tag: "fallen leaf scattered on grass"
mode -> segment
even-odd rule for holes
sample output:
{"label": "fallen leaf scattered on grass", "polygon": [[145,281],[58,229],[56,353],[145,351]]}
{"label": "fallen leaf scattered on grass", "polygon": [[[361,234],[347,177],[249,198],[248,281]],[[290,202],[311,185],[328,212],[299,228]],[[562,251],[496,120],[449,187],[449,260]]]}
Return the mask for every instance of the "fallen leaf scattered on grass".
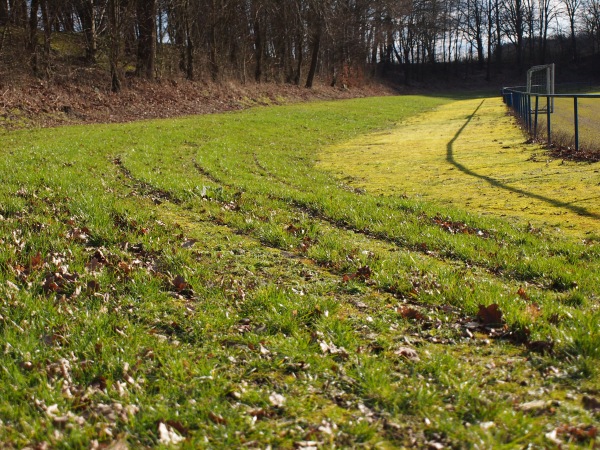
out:
{"label": "fallen leaf scattered on grass", "polygon": [[61,295],[68,294],[70,289],[73,295],[75,292],[75,288],[71,289],[69,287],[75,284],[79,277],[77,273],[72,274],[68,272],[66,266],[62,266],[55,272],[46,274],[42,286],[45,293],[55,293]]}
{"label": "fallen leaf scattered on grass", "polygon": [[528,349],[533,352],[544,354],[552,354],[554,347],[554,342],[550,341],[544,341],[540,340],[538,341],[526,342],[525,344]]}
{"label": "fallen leaf scattered on grass", "polygon": [[523,287],[522,286],[518,288],[517,294],[518,295],[525,300],[529,300],[529,296]]}
{"label": "fallen leaf scattered on grass", "polygon": [[258,420],[260,419],[272,417],[273,413],[272,411],[269,411],[263,408],[256,408],[254,409],[250,409],[248,412],[249,415]]}
{"label": "fallen leaf scattered on grass", "polygon": [[489,232],[476,228],[472,227],[467,224],[463,222],[453,221],[449,218],[444,218],[438,214],[436,217],[432,218],[432,222],[436,224],[445,231],[451,234],[465,234],[474,235],[487,238],[490,237]]}
{"label": "fallen leaf scattered on grass", "polygon": [[185,241],[181,244],[182,249],[183,248],[190,248],[194,246],[197,241],[196,239],[189,239]]}
{"label": "fallen leaf scattered on grass", "polygon": [[402,317],[406,319],[410,319],[420,321],[425,320],[426,318],[422,313],[417,310],[413,308],[407,307],[401,307],[397,309],[397,311]]}
{"label": "fallen leaf scattered on grass", "polygon": [[328,343],[324,341],[320,341],[319,344],[321,349],[323,353],[328,353],[334,355],[338,355],[345,358],[349,356],[349,354],[347,350],[343,347],[339,347],[334,344],[331,342]]}
{"label": "fallen leaf scattered on grass", "polygon": [[533,320],[537,319],[541,314],[542,313],[541,309],[537,303],[530,303],[526,305],[525,311],[528,317],[529,317]]}
{"label": "fallen leaf scattered on grass", "polygon": [[302,235],[305,233],[305,230],[292,224],[290,224],[285,227],[285,229],[286,231],[291,234],[295,236]]}
{"label": "fallen leaf scattered on grass", "polygon": [[421,360],[420,359],[417,352],[413,349],[408,347],[399,347],[394,353],[397,355],[407,359],[411,361],[417,362]]}
{"label": "fallen leaf scattered on grass", "polygon": [[492,304],[488,306],[479,305],[479,310],[477,314],[477,318],[485,325],[498,325],[502,324],[502,313],[500,309],[498,304]]}
{"label": "fallen leaf scattered on grass", "polygon": [[556,430],[557,435],[565,436],[569,442],[577,441],[575,442],[585,442],[593,440],[597,437],[598,433],[597,427],[590,425],[585,426],[583,425],[576,426],[564,425],[560,425]]}
{"label": "fallen leaf scattered on grass", "polygon": [[282,395],[274,392],[270,394],[269,399],[270,402],[273,406],[278,407],[283,407],[285,403],[286,398]]}
{"label": "fallen leaf scattered on grass", "polygon": [[132,269],[132,268],[129,264],[124,261],[120,261],[117,266],[118,266],[119,269],[127,275],[131,273]]}
{"label": "fallen leaf scattered on grass", "polygon": [[99,291],[100,289],[100,284],[95,280],[91,280],[87,282],[87,289],[89,293],[93,293]]}
{"label": "fallen leaf scattered on grass", "polygon": [[159,440],[160,443],[166,445],[175,445],[179,443],[185,439],[179,434],[171,427],[162,422],[160,422],[158,426]]}
{"label": "fallen leaf scattered on grass", "polygon": [[208,415],[209,415],[209,419],[216,424],[227,424],[227,420],[221,415],[210,411]]}
{"label": "fallen leaf scattered on grass", "polygon": [[358,279],[364,281],[369,279],[372,275],[372,271],[370,267],[368,266],[360,266],[354,274],[347,274],[343,276],[343,282],[347,282],[353,279]]}
{"label": "fallen leaf scattered on grass", "polygon": [[532,401],[520,404],[515,409],[528,413],[537,414],[535,415],[546,413],[554,413],[555,411],[552,401],[540,400]]}
{"label": "fallen leaf scattered on grass", "polygon": [[582,403],[585,409],[595,411],[600,411],[600,401],[597,399],[593,397],[587,396],[583,396],[582,401]]}
{"label": "fallen leaf scattered on grass", "polygon": [[172,284],[176,291],[180,292],[187,288],[189,286],[188,284],[182,276],[178,275],[172,280]]}
{"label": "fallen leaf scattered on grass", "polygon": [[174,289],[176,293],[187,298],[191,298],[194,296],[194,292],[189,283],[188,284],[181,275],[177,275],[171,280],[171,284]]}
{"label": "fallen leaf scattered on grass", "polygon": [[40,252],[38,251],[36,255],[32,256],[30,259],[29,265],[29,269],[30,271],[37,270],[43,267],[44,263]]}

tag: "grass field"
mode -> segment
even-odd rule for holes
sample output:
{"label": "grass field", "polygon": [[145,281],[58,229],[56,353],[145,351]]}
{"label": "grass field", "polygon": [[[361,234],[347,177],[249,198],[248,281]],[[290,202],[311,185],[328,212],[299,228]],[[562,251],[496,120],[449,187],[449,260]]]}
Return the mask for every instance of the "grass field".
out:
{"label": "grass field", "polygon": [[477,98],[448,103],[434,112],[413,117],[394,128],[372,134],[363,135],[351,141],[327,148],[320,155],[320,167],[331,170],[358,188],[367,188],[370,192],[419,198],[442,205],[450,204],[482,214],[497,216],[561,231],[582,238],[598,235],[600,228],[600,165],[551,159],[540,146],[527,144],[522,130],[517,127],[513,118],[506,114],[506,107],[499,98]]}
{"label": "grass field", "polygon": [[[435,115],[458,105],[453,99],[407,96],[253,109],[246,112],[117,125],[18,131],[0,134],[0,239],[0,332],[2,336],[0,383],[0,440],[3,448],[133,448],[178,446],[182,448],[405,448],[545,448],[561,444],[591,448],[597,444],[597,424],[600,417],[600,238],[583,214],[580,232],[558,233],[551,227],[528,225],[528,218],[507,220],[458,201],[439,204],[426,190],[436,177],[390,195],[353,185],[356,178],[338,179],[320,165],[329,148],[338,151],[362,136],[382,136],[419,123],[422,112]],[[451,136],[429,163],[433,172],[452,164],[465,176],[480,171],[461,159],[459,140],[479,119],[471,108],[448,127]],[[512,143],[489,156],[490,162],[522,150]],[[445,187],[476,196],[481,186],[464,183]],[[541,178],[522,178],[520,190],[533,190]],[[492,136],[483,124],[477,134],[485,144]],[[501,133],[513,128],[500,114]],[[405,150],[421,150],[417,140]],[[359,154],[339,155],[359,162]]]}
{"label": "grass field", "polygon": [[[600,151],[600,99],[587,99],[583,98],[578,100],[579,132],[580,145],[581,147]],[[552,131],[563,145],[574,146],[574,103],[573,99],[565,98],[556,98],[554,106],[555,108],[552,117]],[[545,125],[545,117],[542,117],[542,121]]]}

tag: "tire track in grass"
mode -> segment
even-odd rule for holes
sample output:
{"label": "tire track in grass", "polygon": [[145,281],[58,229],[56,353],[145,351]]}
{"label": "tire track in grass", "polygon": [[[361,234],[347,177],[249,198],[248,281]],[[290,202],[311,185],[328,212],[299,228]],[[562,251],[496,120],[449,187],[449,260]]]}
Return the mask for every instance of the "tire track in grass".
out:
{"label": "tire track in grass", "polygon": [[[501,367],[496,368],[495,362],[500,357],[504,358],[507,354],[514,355],[510,366],[527,369],[531,366],[527,358],[521,356],[519,348],[500,344],[489,345],[484,353],[478,351],[481,347],[480,338],[466,338],[460,334],[461,328],[459,324],[454,330],[440,336],[440,327],[451,326],[455,323],[429,322],[414,323],[384,306],[386,299],[399,301],[392,296],[372,298],[369,293],[378,291],[377,287],[365,284],[358,300],[348,292],[334,286],[343,286],[334,280],[339,274],[327,267],[317,267],[318,272],[329,278],[334,289],[335,300],[343,304],[341,312],[336,313],[336,320],[345,320],[357,340],[357,356],[360,352],[361,363],[354,363],[352,358],[347,360],[340,356],[335,362],[336,371],[332,374],[324,374],[327,383],[319,394],[326,404],[336,404],[349,414],[363,412],[366,404],[372,414],[379,422],[376,426],[379,433],[384,434],[386,429],[399,429],[392,421],[395,416],[390,413],[396,405],[391,399],[401,395],[406,386],[421,386],[420,382],[408,376],[414,376],[413,368],[407,370],[407,374],[400,377],[392,389],[397,391],[394,396],[377,396],[379,388],[371,386],[369,379],[359,378],[363,370],[361,364],[366,361],[374,365],[385,360],[385,369],[394,375],[399,369],[393,366],[395,360],[400,359],[394,351],[398,343],[410,335],[410,345],[414,345],[425,360],[423,364],[415,367],[417,371],[423,371],[428,364],[435,365],[437,360],[450,354],[457,360],[463,358],[463,353],[470,354],[468,364],[473,367],[490,367],[485,373],[486,378],[504,374]],[[271,335],[263,330],[258,321],[262,317],[258,312],[256,316],[250,315],[251,324],[259,327],[247,331],[248,337],[241,337],[234,328],[223,330],[214,343],[224,347],[234,344],[245,348],[245,343],[266,342],[265,347],[274,348],[269,346]],[[191,226],[198,218],[193,210],[186,210],[187,204],[183,201],[178,204],[171,202],[153,206],[156,210],[163,211],[169,210],[178,218],[188,218]],[[451,398],[461,393],[460,388],[448,384],[445,378],[440,381],[431,378],[426,385],[437,395],[447,398]],[[448,315],[459,320],[465,316],[459,310],[455,317],[455,312],[432,305],[418,303],[426,314],[435,317]],[[295,267],[306,266],[306,262],[288,258],[280,250],[274,260],[280,263],[285,271],[293,271]],[[368,327],[373,320],[389,320],[389,318],[401,326],[382,330]],[[271,372],[262,371],[266,364],[261,364],[257,383],[263,384],[268,374],[277,376],[277,369],[267,367]],[[317,334],[309,352],[325,357],[319,351],[319,339],[332,338],[327,334],[321,338]],[[541,384],[541,377],[534,373],[528,379],[529,387],[516,389],[531,389],[531,384]],[[244,239],[250,239],[261,248],[266,248],[264,244],[250,233],[241,233]],[[367,242],[384,246],[385,242],[372,239],[365,235],[359,235]],[[410,417],[418,416],[408,402],[405,407],[406,414]],[[219,178],[204,169],[202,176],[214,182]],[[511,399],[498,399],[503,408],[512,408]],[[228,372],[235,383],[241,376],[234,368]],[[260,353],[255,351],[248,357],[248,361],[260,361]],[[352,231],[332,226],[334,232],[356,234]],[[226,210],[225,214],[233,216],[244,214],[235,210]],[[335,385],[343,387],[342,396],[330,388]],[[236,187],[219,182],[220,186],[240,192]],[[457,377],[461,370],[460,366],[448,375]],[[222,222],[216,223],[209,217],[210,226],[221,226]],[[146,198],[150,198],[154,189],[146,189]],[[233,233],[240,229],[233,226],[227,228]],[[321,385],[311,380],[311,385],[319,389]],[[436,258],[431,258],[441,265],[447,263]],[[429,326],[434,326],[431,334],[426,330]],[[218,209],[224,203],[215,202]],[[236,354],[233,350],[225,350],[229,354]],[[137,185],[135,177],[128,178]],[[493,282],[499,282],[495,277],[490,277]],[[455,437],[450,437],[448,442],[454,442]],[[369,303],[365,309],[363,299]],[[330,358],[335,360],[335,354]],[[346,375],[347,370],[351,376]]]}
{"label": "tire track in grass", "polygon": [[[193,215],[182,206],[183,201],[173,201],[171,206],[154,202],[150,194],[161,190],[150,186],[146,190],[148,194],[142,196],[153,201],[156,211],[163,210],[158,214],[164,217],[165,207],[170,211],[169,217],[174,212],[179,220],[183,218],[193,230],[193,223],[198,221],[206,223],[213,227],[224,227],[231,233],[240,234],[266,251],[265,256],[269,255],[268,259],[274,258],[280,262],[276,265],[287,270],[296,267],[303,267],[302,272],[306,269],[319,272],[315,282],[330,284],[337,300],[350,307],[354,314],[364,318],[369,314],[380,314],[383,306],[398,303],[400,312],[409,305],[418,308],[421,312],[408,308],[410,314],[414,313],[421,317],[425,317],[424,312],[430,318],[420,325],[426,328],[432,326],[431,317],[452,315],[453,320],[446,324],[451,333],[460,332],[462,324],[472,321],[472,317],[462,306],[431,303],[383,285],[368,282],[370,276],[358,281],[362,285],[360,298],[377,298],[377,304],[369,305],[357,299],[355,295],[345,291],[343,277],[348,274],[327,263],[320,263],[297,249],[291,250],[268,246],[251,233],[246,233],[233,225],[210,217],[206,220],[199,220],[198,216]],[[366,234],[333,225],[329,232],[349,233],[353,236],[352,240],[357,248],[368,248],[368,254],[373,250],[380,253],[388,251],[383,241]],[[419,263],[414,262],[415,266],[403,275],[408,279],[418,272],[422,278],[422,266],[433,268],[432,262],[439,265],[431,282],[436,285],[435,279],[438,271],[444,271],[448,263],[435,256],[423,254]],[[527,340],[523,340],[517,330],[507,329],[493,337],[504,338],[516,344],[527,344]],[[446,345],[455,341],[432,337],[432,343]],[[469,277],[475,279],[481,276],[472,271],[465,263],[460,270],[471,272]],[[145,182],[137,180],[130,173],[128,178],[136,184],[146,186]],[[213,182],[218,179],[204,170],[201,171]],[[508,289],[506,293],[518,289],[516,284]],[[227,203],[214,200],[219,206]],[[228,210],[230,214],[238,214],[238,211]],[[168,194],[169,201],[173,198],[173,194]],[[435,327],[443,326],[440,321]],[[310,285],[312,280],[304,280]],[[128,169],[117,165],[122,170]],[[318,216],[312,219],[319,220]]]}
{"label": "tire track in grass", "polygon": [[[564,291],[569,289],[572,283],[568,280],[564,280],[564,274],[548,274],[535,269],[529,263],[525,268],[520,268],[508,266],[504,263],[490,265],[488,259],[484,258],[482,262],[456,253],[452,246],[449,248],[433,246],[419,242],[409,243],[402,237],[397,238],[376,230],[362,229],[355,226],[351,221],[338,219],[328,216],[326,212],[296,198],[292,195],[287,197],[272,193],[267,195],[270,200],[281,202],[280,209],[285,210],[291,205],[298,211],[314,220],[326,223],[335,229],[365,236],[369,240],[390,243],[405,251],[416,252],[439,261],[443,263],[449,261],[463,265],[477,267],[486,271],[491,275],[509,282],[532,282],[547,285],[552,290]],[[235,196],[245,193],[241,186],[235,186],[224,181],[194,160],[193,165],[199,174],[211,182],[218,184],[221,189],[226,188],[235,190],[235,194],[229,202],[220,197],[219,200],[224,202],[225,208],[237,208]],[[183,201],[170,192],[155,187],[144,181],[139,180],[135,182],[145,190],[161,196],[166,199],[175,199],[178,203]],[[291,184],[280,180],[278,176],[263,170],[269,177],[289,188]],[[118,167],[122,169],[128,178],[133,179],[131,173],[118,161]],[[438,225],[421,224],[436,231],[440,229]],[[248,234],[243,228],[237,227],[237,232]],[[297,191],[301,189],[292,184],[291,187]],[[267,240],[262,242],[272,246]],[[253,163],[257,163],[256,156]],[[222,192],[219,197],[223,196]]]}
{"label": "tire track in grass", "polygon": [[[455,254],[455,248],[431,247],[421,242],[410,242],[402,237],[395,237],[379,231],[359,228],[349,220],[330,217],[325,210],[316,207],[308,201],[303,201],[292,195],[286,196],[273,194],[269,194],[269,198],[279,200],[286,206],[291,205],[313,219],[327,223],[335,228],[366,236],[369,239],[390,243],[403,250],[417,252],[442,261],[452,261],[478,267],[487,271],[492,275],[497,276],[509,281],[514,280],[525,282],[543,282],[546,278],[550,281],[549,285],[551,290],[564,291],[574,286],[569,281],[565,282],[562,273],[553,275],[535,270],[531,267],[527,267],[523,273],[501,262],[497,266]],[[440,228],[457,226],[473,237],[478,239],[489,238],[497,239],[492,232],[471,228],[465,224],[457,222],[449,222],[437,213],[433,218],[425,215],[426,221],[423,220],[424,213],[418,216],[419,226],[426,227],[436,231]],[[259,161],[258,156],[254,154],[254,161],[261,171],[261,175],[286,187],[290,187],[297,192],[301,192],[303,188],[283,179],[269,170]],[[356,195],[364,194],[361,190],[342,184],[341,189]],[[220,181],[218,182],[232,188],[233,186]],[[211,176],[212,180],[219,177]],[[482,258],[487,262],[486,258]]]}
{"label": "tire track in grass", "polygon": [[[305,207],[291,204],[294,208],[310,216],[313,221],[319,222],[323,233],[341,233],[340,237],[343,241],[354,242],[356,246],[385,255],[389,251],[385,246],[390,243],[407,253],[409,259],[411,250],[401,246],[385,236],[379,236],[363,231],[357,231],[350,226],[341,226],[338,222],[318,213],[306,211]],[[256,236],[256,231],[245,230],[236,225],[237,220],[235,216],[241,214],[236,208],[230,209],[231,203],[224,199],[211,199],[218,204],[223,214],[232,216],[230,220],[209,213],[209,221],[216,225],[225,226],[237,233],[242,234],[265,245],[265,241]],[[450,266],[449,260],[418,248],[413,252],[420,254],[421,261],[418,265],[415,261],[412,271],[419,271],[422,266],[433,267],[427,261],[435,262],[435,265],[441,265],[434,271],[436,277]],[[314,259],[309,259],[306,253],[296,248],[291,253],[297,257],[310,262],[310,266],[316,265],[326,272],[331,276],[340,278],[348,273],[333,266],[328,262],[320,262]],[[384,282],[372,287],[375,291],[412,302],[416,300],[408,293]],[[505,289],[507,294],[518,289],[514,277],[509,277],[500,282],[502,278],[485,266],[474,266],[487,272],[489,276]],[[453,270],[461,270],[469,272],[474,279],[482,276],[473,271],[469,264],[461,260],[455,260]],[[198,165],[196,168],[202,176],[213,182],[228,188],[232,187],[220,181],[218,177]],[[422,300],[417,302],[421,307],[432,308],[439,306]],[[276,198],[276,202],[281,202],[282,210],[290,206],[290,202]],[[405,268],[403,279],[410,279],[411,270]],[[284,254],[291,254],[288,248],[276,247]],[[130,173],[129,178],[138,184],[146,182],[136,182],[134,177]],[[147,192],[153,192],[160,189],[147,188]],[[341,236],[346,233],[350,233],[348,239]],[[182,204],[182,200],[174,202],[177,206]],[[532,287],[531,292],[538,290]],[[174,197],[170,192],[168,197]],[[356,238],[362,235],[362,239]],[[234,189],[238,193],[239,189]]]}

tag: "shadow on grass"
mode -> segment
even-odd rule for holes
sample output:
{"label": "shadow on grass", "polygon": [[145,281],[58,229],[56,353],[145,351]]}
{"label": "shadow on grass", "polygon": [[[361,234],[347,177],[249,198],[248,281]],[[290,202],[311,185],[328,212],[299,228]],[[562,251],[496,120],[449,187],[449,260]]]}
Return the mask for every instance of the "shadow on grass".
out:
{"label": "shadow on grass", "polygon": [[455,167],[465,174],[478,178],[487,182],[492,186],[501,189],[526,196],[530,198],[545,202],[553,206],[566,209],[576,214],[587,217],[600,220],[600,214],[592,212],[583,207],[576,206],[569,202],[565,202],[547,197],[531,192],[509,186],[491,177],[479,174],[471,170],[462,164],[456,161],[454,157],[454,144],[459,137],[475,116],[485,101],[485,98],[467,119],[451,140],[447,144],[447,151],[446,160]]}

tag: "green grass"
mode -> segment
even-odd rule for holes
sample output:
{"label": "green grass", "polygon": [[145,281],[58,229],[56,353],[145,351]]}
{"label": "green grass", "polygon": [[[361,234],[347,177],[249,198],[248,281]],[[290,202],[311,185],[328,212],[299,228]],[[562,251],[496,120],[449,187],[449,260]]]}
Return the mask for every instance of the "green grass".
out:
{"label": "green grass", "polygon": [[[301,447],[312,441],[323,447],[424,447],[437,443],[452,447],[544,447],[554,445],[546,435],[553,431],[565,443],[590,447],[595,441],[587,427],[598,421],[598,412],[584,407],[583,398],[598,398],[600,237],[577,240],[495,218],[397,196],[384,197],[352,189],[314,167],[321,149],[373,131],[389,129],[404,119],[451,101],[443,98],[401,97],[261,108],[238,113],[116,125],[19,131],[1,134],[0,237],[0,330],[3,344],[0,377],[0,440],[4,447],[88,448],[93,440],[105,445],[125,443],[132,448],[165,446],[182,436],[181,448]],[[477,324],[478,307],[496,303],[504,315],[500,329]],[[448,233],[445,222],[481,232]],[[548,402],[530,410],[525,405],[536,399]]]}

